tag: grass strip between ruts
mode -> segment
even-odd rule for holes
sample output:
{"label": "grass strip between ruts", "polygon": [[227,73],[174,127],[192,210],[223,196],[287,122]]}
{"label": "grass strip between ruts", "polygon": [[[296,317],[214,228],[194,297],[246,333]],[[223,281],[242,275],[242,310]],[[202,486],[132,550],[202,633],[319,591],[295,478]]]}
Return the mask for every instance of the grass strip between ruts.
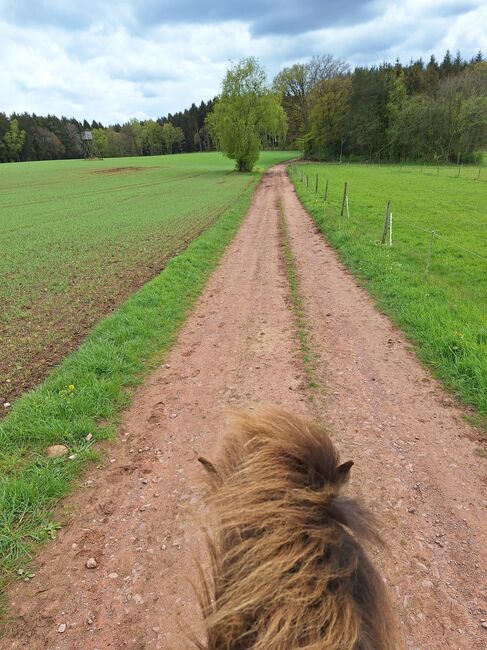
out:
{"label": "grass strip between ruts", "polygon": [[291,244],[288,225],[286,219],[282,201],[278,200],[277,206],[280,215],[279,222],[280,237],[283,257],[289,288],[289,294],[291,310],[295,320],[296,334],[298,339],[308,391],[308,401],[314,401],[314,391],[320,387],[316,374],[316,370],[315,355],[312,350],[309,339],[309,327],[306,313],[301,291],[299,279]]}
{"label": "grass strip between ruts", "polygon": [[[219,220],[189,245],[185,251],[169,261],[163,271],[134,294],[111,315],[98,324],[80,347],[60,364],[41,386],[19,399],[8,416],[0,422],[0,588],[17,574],[29,580],[26,568],[36,544],[55,536],[57,526],[53,517],[53,507],[58,499],[69,493],[75,479],[88,462],[98,458],[93,443],[113,435],[121,410],[131,402],[132,388],[139,384],[148,371],[160,362],[176,337],[178,330],[238,228],[249,206],[253,191],[260,174],[255,174],[247,188]],[[61,443],[69,448],[69,454],[57,459],[46,458],[46,447]],[[88,443],[85,438],[91,433],[93,437]]]}

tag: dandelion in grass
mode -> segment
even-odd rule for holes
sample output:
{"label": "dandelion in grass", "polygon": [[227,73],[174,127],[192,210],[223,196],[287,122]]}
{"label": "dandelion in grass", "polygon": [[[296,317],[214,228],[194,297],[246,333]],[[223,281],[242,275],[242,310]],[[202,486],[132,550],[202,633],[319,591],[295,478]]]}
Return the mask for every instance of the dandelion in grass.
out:
{"label": "dandelion in grass", "polygon": [[74,395],[75,390],[75,386],[72,384],[68,384],[70,385],[66,385],[60,392],[60,395],[65,399],[72,399]]}

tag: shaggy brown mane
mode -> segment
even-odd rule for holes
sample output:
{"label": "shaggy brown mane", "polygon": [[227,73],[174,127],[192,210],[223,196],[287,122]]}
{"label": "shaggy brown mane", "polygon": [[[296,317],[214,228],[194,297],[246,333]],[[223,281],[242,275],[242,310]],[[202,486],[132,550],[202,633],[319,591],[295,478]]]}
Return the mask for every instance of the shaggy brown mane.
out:
{"label": "shaggy brown mane", "polygon": [[231,431],[225,438],[215,463],[200,458],[207,471],[209,516],[208,545],[211,562],[211,578],[204,578],[201,600],[207,639],[199,648],[206,650],[394,650],[400,646],[383,582],[361,546],[362,541],[380,543],[373,517],[354,500],[341,496],[341,489],[348,479],[351,461],[340,465],[338,454],[325,430],[312,422],[277,409],[266,408],[255,415],[235,414]]}

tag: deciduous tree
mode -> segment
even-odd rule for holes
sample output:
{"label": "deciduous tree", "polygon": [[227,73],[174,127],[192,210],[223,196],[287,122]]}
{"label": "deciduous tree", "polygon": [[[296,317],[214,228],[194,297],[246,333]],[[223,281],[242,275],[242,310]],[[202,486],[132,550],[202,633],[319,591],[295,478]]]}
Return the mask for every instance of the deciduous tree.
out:
{"label": "deciduous tree", "polygon": [[251,57],[242,60],[229,68],[223,81],[221,94],[207,120],[208,126],[214,140],[225,155],[236,161],[236,166],[239,171],[250,171],[257,160],[263,139],[269,135],[276,137],[284,135],[286,128],[286,116],[277,96],[267,85],[265,73],[255,58]]}
{"label": "deciduous tree", "polygon": [[11,161],[19,160],[19,154],[25,140],[26,134],[19,126],[18,120],[15,118],[11,120],[9,129],[4,136],[4,140],[8,159]]}
{"label": "deciduous tree", "polygon": [[337,78],[321,81],[317,86],[310,117],[310,128],[311,142],[314,149],[313,154],[325,158],[334,157],[339,154],[344,136],[346,119],[348,114],[351,89],[351,81],[349,77],[337,77]]}
{"label": "deciduous tree", "polygon": [[300,63],[283,69],[275,78],[273,84],[275,90],[281,95],[284,106],[288,115],[288,119],[295,135],[305,135],[309,129],[309,117],[312,101],[312,93],[321,82],[343,75],[348,72],[349,68],[348,64],[334,57],[330,54],[314,56],[306,63]]}

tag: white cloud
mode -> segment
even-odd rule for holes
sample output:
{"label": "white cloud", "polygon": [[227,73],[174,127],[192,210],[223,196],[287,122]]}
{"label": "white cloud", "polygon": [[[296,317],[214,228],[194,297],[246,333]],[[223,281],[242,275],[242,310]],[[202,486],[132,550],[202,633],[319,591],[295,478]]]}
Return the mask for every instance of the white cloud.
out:
{"label": "white cloud", "polygon": [[249,54],[253,45],[248,31],[243,25],[232,23],[219,26],[202,26],[189,31],[164,27],[153,30],[144,38],[130,34],[123,28],[116,28],[112,33],[96,27],[86,32],[71,33],[52,28],[44,31],[14,27],[0,23],[0,39],[2,46],[0,57],[0,86],[3,90],[0,110],[21,112],[52,113],[111,122],[127,119],[131,116],[153,117],[184,108],[192,102],[210,98],[218,92],[220,81],[230,58],[237,58]]}
{"label": "white cloud", "polygon": [[421,57],[427,62],[432,53],[441,59],[449,48],[454,54],[458,48],[465,57],[470,58],[480,49],[487,54],[487,8],[480,2],[464,14],[454,15],[454,8],[461,4],[455,0],[430,0],[427,6],[423,0],[405,0],[398,4],[388,4],[382,15],[366,23],[337,29],[322,30],[310,35],[310,47],[316,51],[320,43],[326,43],[326,51],[330,51],[343,58],[353,65],[372,65],[385,61],[394,62],[398,57],[404,64]]}
{"label": "white cloud", "polygon": [[157,25],[144,31],[135,30],[129,11],[120,11],[112,26],[106,18],[83,29],[68,30],[59,26],[46,27],[31,21],[27,28],[0,20],[0,110],[43,114],[52,113],[108,123],[121,122],[131,117],[143,118],[160,116],[213,97],[218,91],[228,61],[251,55],[259,57],[272,78],[283,66],[317,53],[331,52],[355,65],[373,64],[398,57],[405,62],[421,56],[427,60],[432,52],[441,57],[447,48],[470,57],[480,48],[487,54],[487,9],[482,1],[442,0],[405,0],[400,3],[379,5],[385,7],[382,14],[365,23],[318,30],[291,37],[277,34],[257,37],[252,35],[250,22],[230,21],[204,25]]}
{"label": "white cloud", "polygon": [[484,3],[476,9],[476,10],[460,16],[453,22],[448,25],[446,32],[439,41],[437,46],[440,52],[449,48],[453,51],[459,50],[462,51],[467,47],[471,48],[475,51],[481,49],[485,57],[487,54],[487,5]]}

